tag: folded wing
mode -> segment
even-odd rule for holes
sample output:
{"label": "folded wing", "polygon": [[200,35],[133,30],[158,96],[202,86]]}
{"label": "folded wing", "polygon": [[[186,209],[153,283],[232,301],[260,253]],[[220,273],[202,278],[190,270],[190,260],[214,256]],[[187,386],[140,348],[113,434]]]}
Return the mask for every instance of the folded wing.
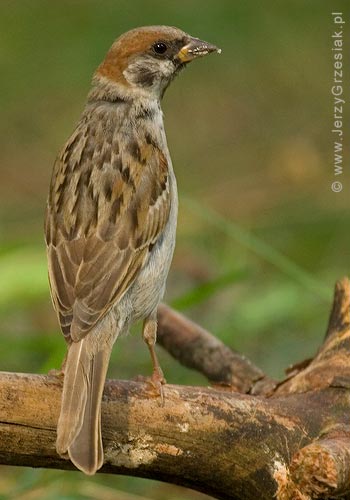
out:
{"label": "folded wing", "polygon": [[82,120],[55,164],[48,203],[46,222],[46,237],[49,267],[49,277],[52,299],[59,318],[63,333],[68,340],[78,341],[86,335],[103,316],[122,296],[134,281],[150,252],[165,228],[170,212],[170,199],[167,161],[154,139],[137,140],[133,136],[124,144],[119,144],[111,131],[109,135],[101,122],[94,127]]}

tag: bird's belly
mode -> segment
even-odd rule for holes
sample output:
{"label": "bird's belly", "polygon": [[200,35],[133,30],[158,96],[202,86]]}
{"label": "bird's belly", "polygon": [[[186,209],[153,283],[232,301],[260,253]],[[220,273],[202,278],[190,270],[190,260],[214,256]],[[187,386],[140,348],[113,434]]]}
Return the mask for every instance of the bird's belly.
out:
{"label": "bird's belly", "polygon": [[132,310],[132,315],[133,321],[149,316],[156,308],[164,295],[166,279],[168,274],[173,254],[175,242],[175,228],[171,228],[169,223],[161,238],[156,244],[149,255],[140,273],[130,291],[130,298]]}
{"label": "bird's belly", "polygon": [[140,319],[148,317],[157,307],[164,295],[166,279],[168,274],[171,263],[175,245],[176,230],[178,206],[176,181],[172,171],[171,174],[171,182],[172,200],[169,218],[163,233],[155,244],[142,268],[134,282],[116,307],[118,316],[122,315],[125,326],[124,330],[127,330],[129,325]]}

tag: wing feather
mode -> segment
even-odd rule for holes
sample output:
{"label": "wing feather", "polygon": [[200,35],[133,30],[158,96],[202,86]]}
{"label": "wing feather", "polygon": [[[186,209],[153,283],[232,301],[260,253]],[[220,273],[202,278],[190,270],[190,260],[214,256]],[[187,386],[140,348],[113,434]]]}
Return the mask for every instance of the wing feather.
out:
{"label": "wing feather", "polygon": [[78,126],[55,163],[49,196],[46,220],[46,237],[48,252],[50,285],[53,302],[58,314],[62,330],[67,340],[77,341],[84,337],[113,305],[117,303],[136,278],[153,246],[163,231],[168,220],[170,208],[170,197],[167,160],[154,139],[149,141],[133,137],[129,141],[117,142],[115,135],[117,127],[109,119],[104,126],[84,117]]}

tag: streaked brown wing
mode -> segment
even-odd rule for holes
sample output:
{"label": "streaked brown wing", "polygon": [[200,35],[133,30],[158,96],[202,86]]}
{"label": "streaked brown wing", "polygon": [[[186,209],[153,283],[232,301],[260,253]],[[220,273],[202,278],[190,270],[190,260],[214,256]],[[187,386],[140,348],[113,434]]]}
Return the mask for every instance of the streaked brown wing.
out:
{"label": "streaked brown wing", "polygon": [[64,149],[63,153],[55,163],[48,204],[46,223],[46,237],[49,267],[49,278],[53,302],[58,314],[62,330],[66,338],[76,341],[84,337],[113,304],[117,302],[135,279],[146,258],[165,226],[169,216],[170,198],[167,161],[153,139],[139,145],[134,138],[123,148],[98,123],[94,131],[82,121]]}

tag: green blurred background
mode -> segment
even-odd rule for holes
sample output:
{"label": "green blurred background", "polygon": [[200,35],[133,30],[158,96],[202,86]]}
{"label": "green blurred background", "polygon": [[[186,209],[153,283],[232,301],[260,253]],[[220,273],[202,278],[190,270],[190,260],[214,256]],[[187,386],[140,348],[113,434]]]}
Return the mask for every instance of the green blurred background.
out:
{"label": "green blurred background", "polygon": [[[343,11],[349,21],[347,1],[290,1],[280,2],[210,1],[71,0],[0,0],[0,59],[1,65],[0,182],[0,370],[42,373],[59,366],[66,349],[49,299],[42,228],[48,184],[54,158],[79,118],[89,87],[90,77],[116,36],[133,27],[149,24],[171,24],[222,47],[222,54],[193,63],[168,90],[163,103],[168,140],[178,180],[180,196],[180,212],[176,252],[168,283],[167,300],[230,345],[249,356],[272,376],[282,376],[285,366],[314,354],[324,334],[335,280],[349,273],[349,194],[350,190],[349,151],[345,153],[344,191],[336,195],[332,191],[332,76],[331,36],[333,29],[331,10]],[[191,491],[151,481],[105,475],[87,479],[79,473],[1,467],[0,499],[145,499],[198,500],[206,497]],[[109,376],[123,379],[150,372],[150,360],[139,334],[120,340],[113,353]],[[204,378],[178,365],[162,350],[159,357],[169,383],[207,384]],[[348,85],[350,63],[344,76]],[[350,144],[349,127],[344,138]]]}

